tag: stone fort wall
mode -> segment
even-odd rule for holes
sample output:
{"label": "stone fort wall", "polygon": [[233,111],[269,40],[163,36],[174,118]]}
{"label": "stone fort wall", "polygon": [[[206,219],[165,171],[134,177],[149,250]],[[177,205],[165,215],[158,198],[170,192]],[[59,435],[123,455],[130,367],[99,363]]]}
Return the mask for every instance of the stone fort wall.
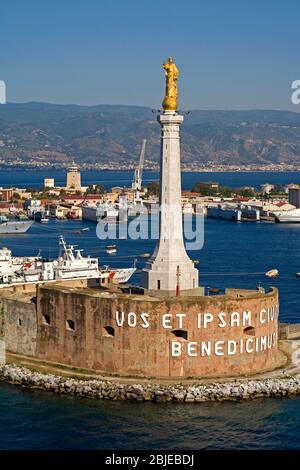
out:
{"label": "stone fort wall", "polygon": [[229,290],[225,296],[189,298],[185,297],[160,299],[139,295],[128,295],[120,293],[101,292],[90,289],[81,289],[56,286],[41,286],[37,293],[37,334],[35,355],[39,358],[81,368],[97,370],[109,374],[150,377],[210,377],[235,376],[269,370],[278,365],[278,293],[275,288],[268,293],[253,291]]}

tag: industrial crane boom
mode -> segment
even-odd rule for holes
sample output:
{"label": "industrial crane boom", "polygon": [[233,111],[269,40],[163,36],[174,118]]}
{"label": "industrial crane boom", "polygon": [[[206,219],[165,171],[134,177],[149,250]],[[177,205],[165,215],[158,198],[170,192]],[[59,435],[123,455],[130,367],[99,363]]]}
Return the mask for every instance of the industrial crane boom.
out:
{"label": "industrial crane boom", "polygon": [[134,191],[134,198],[135,202],[136,202],[140,201],[140,197],[139,192],[141,191],[142,187],[142,175],[145,156],[146,143],[146,139],[143,139],[142,144],[139,160],[139,164],[134,173],[134,178],[133,182],[132,187]]}

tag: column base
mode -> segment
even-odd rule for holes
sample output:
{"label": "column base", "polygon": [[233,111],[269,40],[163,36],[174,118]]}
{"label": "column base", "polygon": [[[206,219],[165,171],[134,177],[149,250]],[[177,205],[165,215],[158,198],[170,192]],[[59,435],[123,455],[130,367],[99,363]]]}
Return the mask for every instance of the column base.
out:
{"label": "column base", "polygon": [[143,287],[149,290],[162,291],[176,291],[178,284],[180,291],[192,290],[199,287],[199,271],[194,266],[192,261],[182,263],[178,262],[180,276],[177,275],[177,264],[169,266],[162,262],[155,261],[143,269],[141,274]]}
{"label": "column base", "polygon": [[[177,294],[175,290],[173,291],[155,290],[147,289],[143,288],[143,294],[152,297],[161,298],[165,297],[172,298],[178,298]],[[193,289],[191,289],[181,290],[179,293],[179,297],[204,297],[205,295],[205,288],[201,286],[198,287]]]}

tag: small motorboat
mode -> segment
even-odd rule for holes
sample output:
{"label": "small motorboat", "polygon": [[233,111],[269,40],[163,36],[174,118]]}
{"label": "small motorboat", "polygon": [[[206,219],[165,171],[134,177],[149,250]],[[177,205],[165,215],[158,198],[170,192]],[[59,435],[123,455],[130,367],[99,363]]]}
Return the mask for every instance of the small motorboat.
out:
{"label": "small motorboat", "polygon": [[296,274],[297,275],[295,276],[300,278],[300,272],[297,272]]}
{"label": "small motorboat", "polygon": [[209,288],[208,292],[211,294],[218,294],[220,291],[220,289],[216,288]]}
{"label": "small motorboat", "polygon": [[265,273],[265,276],[272,278],[277,277],[279,275],[279,271],[277,269],[273,269],[268,271]]}
{"label": "small motorboat", "polygon": [[41,223],[48,223],[49,222],[49,218],[45,217],[42,217],[40,220]]}
{"label": "small motorboat", "polygon": [[139,257],[144,258],[149,258],[151,256],[150,253],[144,253],[140,255],[139,256]]}
{"label": "small motorboat", "polygon": [[88,231],[91,229],[88,227],[84,227],[86,228],[82,228],[81,231],[82,232]]}
{"label": "small motorboat", "polygon": [[109,254],[115,254],[117,250],[116,247],[116,245],[110,245],[106,246],[106,253]]}

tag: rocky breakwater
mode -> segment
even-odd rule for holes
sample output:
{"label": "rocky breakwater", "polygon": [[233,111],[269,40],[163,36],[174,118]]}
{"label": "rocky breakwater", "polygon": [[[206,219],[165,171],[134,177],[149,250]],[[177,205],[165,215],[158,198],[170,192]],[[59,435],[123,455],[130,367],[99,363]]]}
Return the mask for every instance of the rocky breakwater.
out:
{"label": "rocky breakwater", "polygon": [[169,402],[177,402],[192,403],[213,401],[240,400],[267,397],[282,397],[300,394],[300,375],[291,376],[261,380],[247,380],[221,383],[213,382],[209,384],[185,385],[160,385],[156,383],[128,384],[105,380],[83,380],[34,372],[24,367],[12,365],[5,365],[0,367],[0,377],[7,382],[27,387],[45,390],[63,394],[68,394],[91,398],[118,400],[152,401],[160,403]]}

